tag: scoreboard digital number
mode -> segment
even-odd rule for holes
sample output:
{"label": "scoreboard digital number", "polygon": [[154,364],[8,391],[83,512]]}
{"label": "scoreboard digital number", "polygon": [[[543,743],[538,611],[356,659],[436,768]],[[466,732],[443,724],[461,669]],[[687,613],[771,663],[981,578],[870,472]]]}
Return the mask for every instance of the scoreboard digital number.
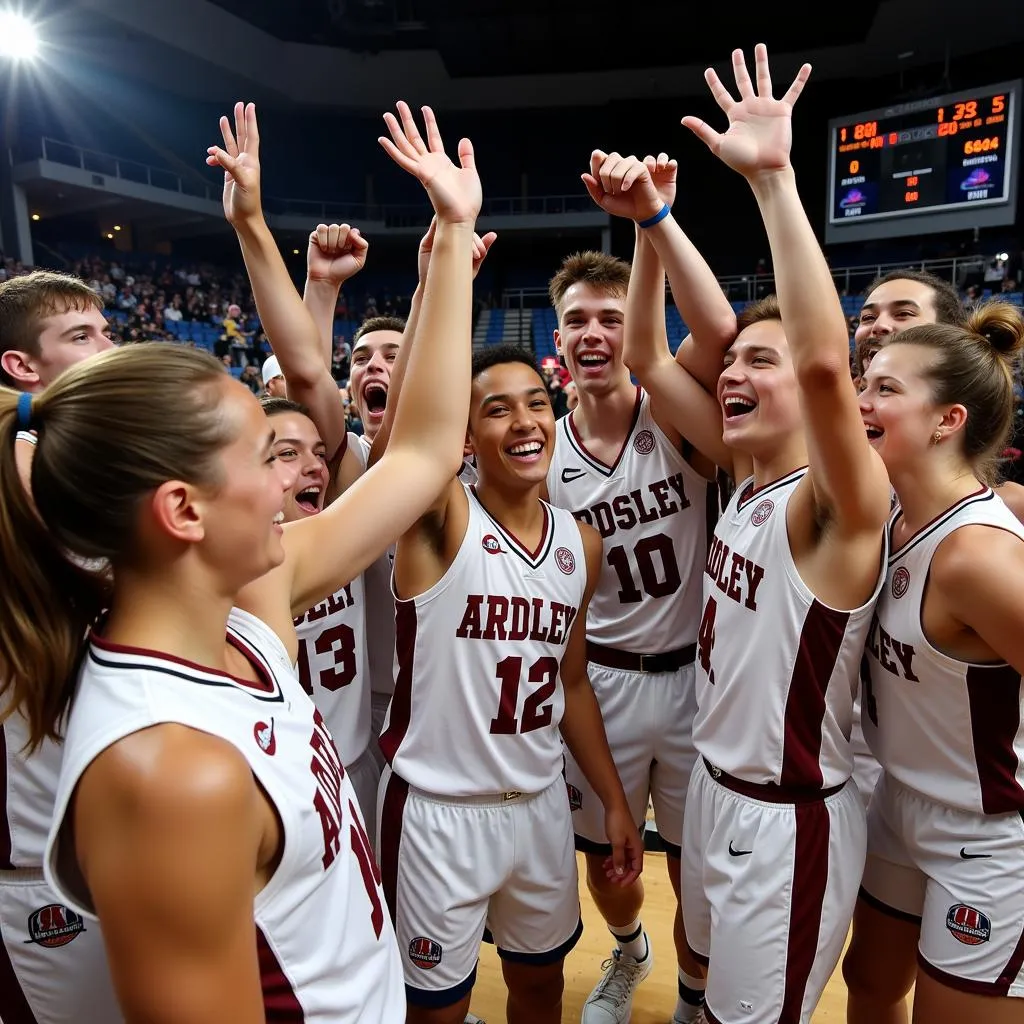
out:
{"label": "scoreboard digital number", "polygon": [[1020,125],[1021,81],[1015,81],[980,89],[897,105],[829,122],[830,172],[826,242],[853,241],[1013,223],[1016,211],[1017,171]]}

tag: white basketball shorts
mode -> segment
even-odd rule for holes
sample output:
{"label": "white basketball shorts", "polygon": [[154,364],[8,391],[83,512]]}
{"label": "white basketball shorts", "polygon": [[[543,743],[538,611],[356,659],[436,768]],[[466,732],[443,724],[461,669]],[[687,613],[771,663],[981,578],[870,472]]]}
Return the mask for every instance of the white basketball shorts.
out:
{"label": "white basketball shorts", "polygon": [[2,871],[0,875],[0,1018],[3,1024],[80,1024],[84,1020],[114,1024],[123,1020],[111,983],[99,923],[92,919],[85,919],[64,905],[48,885],[41,869]]}
{"label": "white basketball shorts", "polygon": [[1024,997],[1024,820],[1019,813],[988,815],[946,807],[921,796],[883,772],[868,815],[868,855],[861,895],[870,905],[904,919],[920,922],[919,968],[946,986],[967,992],[988,995]]}
{"label": "white basketball shorts", "polygon": [[[587,670],[603,716],[608,742],[634,820],[642,829],[650,800],[653,804],[656,825],[668,855],[679,858],[687,790],[696,755],[692,740],[692,724],[696,709],[693,663],[671,672],[649,673],[626,671],[590,663]],[[607,856],[611,851],[604,828],[604,807],[567,750],[565,772],[573,815],[573,826],[579,851]]]}
{"label": "white basketball shorts", "polygon": [[[774,802],[787,794],[782,788],[739,783],[747,792],[730,790],[735,781],[719,773],[717,781],[702,758],[694,770],[688,795],[683,835],[682,906],[688,944],[698,960],[708,966],[705,1012],[710,1023],[742,1021],[746,1024],[807,1024],[840,957],[852,918],[864,864],[866,840],[865,810],[855,786],[849,783],[830,795],[798,802]],[[769,799],[757,799],[752,792],[760,792]]]}
{"label": "white basketball shorts", "polygon": [[378,853],[384,890],[392,915],[404,968],[407,999],[412,1006],[447,1007],[461,1000],[474,986],[480,945],[485,926],[489,928],[501,959],[543,965],[562,960],[582,933],[577,871],[566,788],[561,777],[539,794],[504,794],[466,798],[441,798],[416,789],[386,768],[381,780]]}

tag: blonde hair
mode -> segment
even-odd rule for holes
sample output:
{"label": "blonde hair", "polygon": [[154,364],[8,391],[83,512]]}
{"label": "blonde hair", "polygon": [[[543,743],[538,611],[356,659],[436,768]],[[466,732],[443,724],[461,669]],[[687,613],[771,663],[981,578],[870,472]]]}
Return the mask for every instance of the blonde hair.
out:
{"label": "blonde hair", "polygon": [[1024,342],[1024,318],[1020,309],[1006,302],[991,301],[970,311],[962,324],[936,323],[918,325],[898,333],[886,342],[886,348],[897,345],[914,345],[929,349],[933,357],[922,373],[932,386],[934,400],[937,405],[963,405],[968,413],[963,433],[964,455],[980,479],[995,483],[997,461],[1012,430],[1014,411],[1014,374]]}
{"label": "blonde hair", "polygon": [[[80,560],[98,560],[116,569],[134,554],[138,513],[147,496],[168,479],[215,487],[221,482],[217,454],[234,433],[218,409],[218,386],[227,378],[223,366],[204,352],[166,344],[148,343],[108,351],[70,368],[34,399],[0,387],[0,559],[5,568],[4,586],[0,588],[0,698],[6,714],[19,709],[29,722],[30,748],[56,735],[71,696],[87,632],[110,603],[114,587],[110,572],[89,571]],[[22,485],[15,462],[15,436],[19,426],[19,402],[31,401],[31,425],[39,434],[31,469],[31,496]]]}

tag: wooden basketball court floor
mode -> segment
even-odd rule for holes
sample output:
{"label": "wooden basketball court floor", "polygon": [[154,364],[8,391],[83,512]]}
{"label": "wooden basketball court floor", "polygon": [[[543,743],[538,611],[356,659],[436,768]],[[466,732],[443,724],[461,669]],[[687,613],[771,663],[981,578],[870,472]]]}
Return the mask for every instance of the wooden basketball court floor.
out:
{"label": "wooden basketball court floor", "polygon": [[[655,965],[651,976],[638,988],[634,1000],[631,1021],[635,1024],[668,1024],[676,1004],[677,978],[672,933],[674,898],[662,854],[649,852],[645,854],[643,878],[646,892],[643,920],[655,950]],[[566,962],[562,1021],[578,1023],[584,1002],[600,974],[601,964],[610,954],[612,940],[582,881],[585,869],[582,857],[578,854],[584,934]],[[471,1008],[472,1012],[490,1024],[504,1023],[506,993],[498,959],[493,946],[484,943]],[[812,1019],[814,1024],[846,1024],[846,991],[838,966]]]}

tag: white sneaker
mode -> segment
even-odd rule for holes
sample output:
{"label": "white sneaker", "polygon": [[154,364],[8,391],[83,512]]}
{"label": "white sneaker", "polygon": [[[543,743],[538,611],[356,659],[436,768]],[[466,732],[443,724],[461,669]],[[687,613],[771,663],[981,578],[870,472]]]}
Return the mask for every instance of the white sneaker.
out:
{"label": "white sneaker", "polygon": [[625,954],[617,947],[612,952],[611,958],[602,964],[604,975],[590,994],[584,1006],[581,1020],[583,1024],[629,1024],[634,989],[651,973],[653,966],[653,952],[648,940],[648,954],[641,962]]}
{"label": "white sneaker", "polygon": [[471,1013],[467,1013],[464,1020],[464,1024],[485,1024],[487,1023],[480,1018]]}

